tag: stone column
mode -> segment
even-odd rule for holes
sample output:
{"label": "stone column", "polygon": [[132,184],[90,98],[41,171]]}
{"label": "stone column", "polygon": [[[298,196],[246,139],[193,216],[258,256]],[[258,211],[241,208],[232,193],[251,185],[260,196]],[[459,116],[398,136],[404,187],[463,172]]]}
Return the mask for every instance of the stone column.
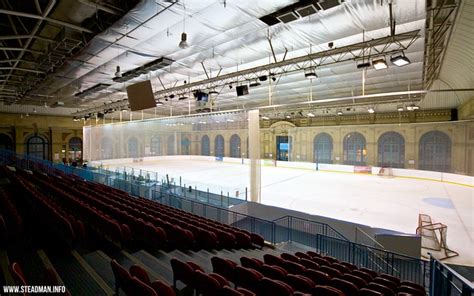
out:
{"label": "stone column", "polygon": [[249,120],[249,147],[250,169],[250,197],[252,202],[261,203],[261,184],[260,149],[260,138],[259,115],[259,110],[253,110],[248,112]]}

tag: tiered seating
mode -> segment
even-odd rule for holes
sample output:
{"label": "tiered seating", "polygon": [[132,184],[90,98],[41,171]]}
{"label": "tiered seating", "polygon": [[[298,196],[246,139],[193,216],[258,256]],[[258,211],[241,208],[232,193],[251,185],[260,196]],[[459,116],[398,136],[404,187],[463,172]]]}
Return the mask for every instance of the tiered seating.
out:
{"label": "tiered seating", "polygon": [[[20,265],[16,262],[15,262],[10,265],[10,270],[15,282],[18,286],[27,286],[28,282],[22,270]],[[55,271],[51,269],[46,269],[45,272],[45,277],[48,281],[44,283],[44,286],[59,286],[60,284],[58,277]],[[66,292],[59,295],[70,295],[68,296],[72,295],[66,290]],[[22,294],[25,295],[29,295],[26,293]]]}
{"label": "tiered seating", "polygon": [[16,238],[21,234],[23,221],[14,203],[13,204],[12,195],[2,189],[0,189],[0,247],[8,241],[8,240]]}
{"label": "tiered seating", "polygon": [[298,252],[294,254],[284,253],[279,257],[269,254],[265,254],[262,261],[256,258],[241,257],[241,266],[230,260],[217,257],[210,258],[214,272],[234,283],[235,287],[243,287],[259,295],[295,295],[296,292],[317,295],[385,295],[389,296],[400,295],[408,295],[419,296],[426,295],[423,286],[410,282],[402,282],[396,277],[386,274],[381,274],[366,268],[358,268],[354,265],[346,262],[341,262],[334,258],[322,256],[314,252],[303,253]]}
{"label": "tiered seating", "polygon": [[234,290],[230,286],[229,281],[223,276],[217,273],[206,274],[204,270],[198,265],[192,262],[183,262],[175,258],[170,261],[173,272],[173,284],[176,289],[176,281],[180,281],[187,285],[187,287],[192,289],[197,292],[198,295],[207,295],[211,296],[224,295],[239,295],[250,296],[255,295],[254,293],[241,287]]}
{"label": "tiered seating", "polygon": [[126,295],[155,296],[175,296],[174,290],[169,286],[158,280],[151,282],[147,272],[141,267],[137,265],[133,265],[128,271],[115,260],[111,262],[112,269],[115,277],[115,289],[116,295],[119,295],[120,288]]}
{"label": "tiered seating", "polygon": [[129,232],[135,244],[145,245],[153,249],[191,249],[252,248],[256,245],[262,247],[264,242],[262,237],[237,228],[169,207],[144,199],[131,197],[120,191],[114,190],[106,193],[103,185],[72,179],[65,177],[60,178],[52,176],[40,176],[38,182],[44,190],[50,192],[55,196],[58,203],[63,203],[65,207],[71,207],[81,220],[87,221],[98,230],[102,230],[103,236],[112,235],[112,240],[124,243]]}

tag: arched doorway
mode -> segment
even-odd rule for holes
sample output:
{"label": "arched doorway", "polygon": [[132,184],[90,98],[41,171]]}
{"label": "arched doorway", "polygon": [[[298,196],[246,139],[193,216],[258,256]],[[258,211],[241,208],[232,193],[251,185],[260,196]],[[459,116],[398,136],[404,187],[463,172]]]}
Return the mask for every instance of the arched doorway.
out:
{"label": "arched doorway", "polygon": [[150,149],[151,155],[156,156],[162,155],[161,154],[161,138],[158,136],[156,135],[151,138]]}
{"label": "arched doorway", "polygon": [[82,159],[82,140],[78,137],[72,137],[69,141],[68,145],[69,149],[68,154],[69,158],[74,160],[78,160]]}
{"label": "arched doorway", "polygon": [[128,139],[128,157],[131,158],[135,158],[139,157],[139,146],[137,138],[133,137]]}
{"label": "arched doorway", "polygon": [[236,134],[235,134],[231,136],[230,141],[230,157],[239,158],[241,158],[241,141],[240,137]]}
{"label": "arched doorway", "polygon": [[422,170],[428,170],[444,172],[449,172],[451,169],[451,141],[448,135],[442,132],[438,131],[432,131],[426,133],[420,138],[419,145],[419,168]]}
{"label": "arched doorway", "polygon": [[167,155],[174,155],[176,154],[175,149],[175,136],[173,135],[169,135],[167,141]]}
{"label": "arched doorway", "polygon": [[40,135],[36,134],[29,137],[26,142],[27,151],[27,155],[33,157],[40,159],[48,159],[48,142],[46,138]]}
{"label": "arched doorway", "polygon": [[224,139],[222,135],[217,135],[215,138],[215,156],[218,157],[224,157],[225,153],[225,144]]}
{"label": "arched doorway", "polygon": [[204,135],[201,139],[201,155],[206,156],[210,156],[210,140],[208,136],[206,135]]}
{"label": "arched doorway", "polygon": [[379,137],[378,142],[378,166],[383,167],[404,168],[405,158],[405,141],[402,135],[396,132],[386,132]]}
{"label": "arched doorway", "polygon": [[344,164],[351,165],[366,165],[366,141],[365,137],[361,134],[357,132],[352,132],[347,135],[344,139],[343,145],[344,153]]}
{"label": "arched doorway", "polygon": [[6,134],[1,133],[0,136],[0,150],[14,150],[13,147],[13,142],[11,138]]}
{"label": "arched doorway", "polygon": [[314,161],[317,163],[328,163],[328,164],[332,163],[333,143],[332,139],[330,135],[326,133],[322,133],[317,135],[314,139],[313,143],[314,157]]}
{"label": "arched doorway", "polygon": [[181,155],[189,155],[189,150],[190,144],[191,144],[189,139],[186,137],[185,137],[181,139]]}

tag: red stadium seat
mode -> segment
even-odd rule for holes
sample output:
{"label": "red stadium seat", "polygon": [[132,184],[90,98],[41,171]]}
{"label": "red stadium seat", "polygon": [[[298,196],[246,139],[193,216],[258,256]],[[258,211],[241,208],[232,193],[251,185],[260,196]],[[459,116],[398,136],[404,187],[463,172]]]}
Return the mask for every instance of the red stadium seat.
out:
{"label": "red stadium seat", "polygon": [[327,273],[331,278],[340,277],[342,276],[342,273],[339,271],[331,267],[327,266],[321,266],[319,270],[322,272]]}
{"label": "red stadium seat", "polygon": [[176,296],[176,294],[172,288],[166,284],[158,280],[151,282],[151,286],[159,296]]}
{"label": "red stadium seat", "polygon": [[238,265],[235,269],[235,280],[234,282],[236,287],[242,287],[249,290],[253,292],[257,292],[258,290],[258,282],[264,277],[261,273],[257,271],[252,269],[239,266]]}
{"label": "red stadium seat", "polygon": [[159,296],[154,289],[141,281],[138,278],[134,277],[131,280],[131,286],[132,294],[129,295],[151,296]]}
{"label": "red stadium seat", "polygon": [[327,285],[331,279],[328,274],[321,271],[317,270],[308,269],[306,272],[305,276],[306,276],[312,280],[316,285]]}
{"label": "red stadium seat", "polygon": [[279,280],[283,281],[289,273],[284,269],[278,266],[274,265],[269,265],[265,264],[261,266],[260,271],[265,277],[270,278],[275,280]]}
{"label": "red stadium seat", "polygon": [[203,270],[199,268],[196,268],[196,266],[192,266],[189,264],[181,261],[173,257],[170,261],[172,267],[173,273],[173,287],[176,288],[176,283],[178,280],[189,286],[193,289],[194,279],[194,270]]}
{"label": "red stadium seat", "polygon": [[234,272],[235,268],[238,264],[229,259],[225,259],[215,256],[211,258],[211,263],[213,268],[213,272],[218,274],[222,276],[228,280],[233,282],[234,280],[235,273]]}
{"label": "red stadium seat", "polygon": [[387,279],[380,277],[376,277],[372,282],[372,283],[376,283],[387,287],[391,289],[392,291],[396,292],[398,287],[397,284]]}
{"label": "red stadium seat", "polygon": [[301,259],[300,260],[300,264],[307,268],[308,269],[318,270],[320,268],[319,264],[318,264],[315,262],[314,261],[303,258]]}
{"label": "red stadium seat", "polygon": [[149,276],[145,269],[138,265],[132,265],[129,270],[132,277],[136,277],[137,278],[141,281],[147,285],[150,285],[151,283]]}
{"label": "red stadium seat", "polygon": [[244,267],[251,268],[257,270],[261,269],[260,268],[264,263],[260,260],[255,258],[241,257],[240,260],[242,266]]}
{"label": "red stadium seat", "polygon": [[285,268],[284,265],[285,260],[276,256],[269,254],[265,254],[263,258],[265,258],[264,259],[265,264],[272,265],[276,265]]}
{"label": "red stadium seat", "polygon": [[411,294],[409,295],[420,296],[426,296],[426,292],[424,291],[420,291],[419,289],[409,286],[403,285],[399,287],[397,291],[399,293],[401,292]]}
{"label": "red stadium seat", "polygon": [[292,287],[294,291],[297,291],[310,294],[313,293],[315,287],[315,283],[310,279],[306,277],[301,275],[296,275],[290,274],[285,278],[285,283],[286,283]]}
{"label": "red stadium seat", "polygon": [[322,286],[316,286],[314,290],[314,295],[323,296],[346,296],[343,292],[333,287],[329,286],[324,286],[320,285]]}
{"label": "red stadium seat", "polygon": [[284,253],[280,254],[280,257],[285,260],[297,263],[300,263],[300,259],[297,257],[291,254],[287,253]]}
{"label": "red stadium seat", "polygon": [[365,280],[359,277],[352,274],[344,274],[342,277],[342,279],[346,280],[354,284],[360,289],[365,288],[368,284]]}
{"label": "red stadium seat", "polygon": [[301,252],[297,252],[296,251],[295,256],[301,259],[305,259],[310,260],[313,258],[309,255]]}
{"label": "red stadium seat", "polygon": [[365,288],[363,288],[359,291],[359,295],[362,296],[382,296],[384,295],[380,292]]}
{"label": "red stadium seat", "polygon": [[115,260],[115,259],[111,261],[111,265],[112,269],[115,279],[115,291],[118,296],[119,290],[120,289],[121,289],[127,294],[131,294],[132,292],[131,280],[131,276],[128,271],[124,268]]}
{"label": "red stadium seat", "polygon": [[297,274],[304,275],[306,272],[306,268],[302,265],[301,264],[290,261],[285,261],[284,263],[284,267],[288,272],[290,274]]}
{"label": "red stadium seat", "polygon": [[373,276],[363,271],[359,270],[354,270],[350,273],[353,275],[363,279],[364,280],[368,283],[370,283],[374,278]]}
{"label": "red stadium seat", "polygon": [[351,270],[345,266],[339,263],[334,263],[330,265],[330,267],[335,269],[341,272],[343,274],[352,272],[351,271]]}
{"label": "red stadium seat", "polygon": [[343,279],[338,278],[334,278],[330,281],[329,285],[343,292],[348,296],[355,296],[359,295],[359,290],[356,285],[350,282]]}
{"label": "red stadium seat", "polygon": [[395,296],[395,292],[391,289],[383,285],[382,285],[375,283],[369,283],[369,285],[367,287],[368,289],[376,291],[381,293],[386,296]]}
{"label": "red stadium seat", "polygon": [[194,286],[198,295],[200,295],[199,294],[212,296],[213,295],[218,295],[219,291],[222,287],[218,280],[217,280],[209,275],[201,271],[197,270],[194,274],[194,280],[195,284]]}
{"label": "red stadium seat", "polygon": [[20,266],[17,262],[14,262],[10,267],[12,275],[15,281],[18,285],[21,285],[26,286],[27,284],[26,279]]}
{"label": "red stadium seat", "polygon": [[289,296],[293,295],[294,290],[289,285],[285,283],[280,281],[267,278],[263,278],[260,283],[260,289],[261,293],[259,294],[262,296]]}

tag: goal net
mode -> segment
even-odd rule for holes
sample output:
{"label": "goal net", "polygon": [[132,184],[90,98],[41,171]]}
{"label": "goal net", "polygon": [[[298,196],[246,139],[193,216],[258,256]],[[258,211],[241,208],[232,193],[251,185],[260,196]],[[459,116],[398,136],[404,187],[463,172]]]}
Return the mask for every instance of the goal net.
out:
{"label": "goal net", "polygon": [[386,167],[381,167],[378,173],[378,177],[379,176],[387,178],[391,178],[394,177],[393,171],[392,168]]}
{"label": "goal net", "polygon": [[427,250],[436,251],[437,254],[432,255],[438,255],[439,253],[438,259],[441,260],[457,256],[460,254],[450,249],[447,244],[447,225],[440,223],[433,223],[430,216],[425,214],[419,214],[419,218],[418,227],[416,233],[421,236],[422,240],[422,248]]}

